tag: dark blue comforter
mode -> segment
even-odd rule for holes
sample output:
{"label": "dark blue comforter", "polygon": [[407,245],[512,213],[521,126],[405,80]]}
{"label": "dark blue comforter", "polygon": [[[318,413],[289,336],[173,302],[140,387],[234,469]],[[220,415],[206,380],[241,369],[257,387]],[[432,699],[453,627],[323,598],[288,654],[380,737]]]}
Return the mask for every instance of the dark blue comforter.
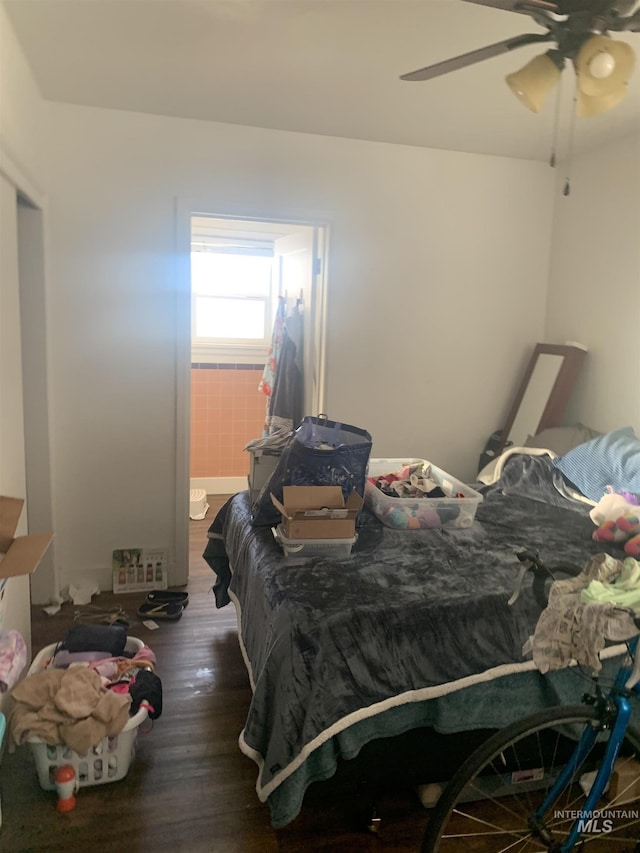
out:
{"label": "dark blue comforter", "polygon": [[506,464],[501,481],[484,489],[474,525],[467,529],[395,530],[385,527],[364,508],[351,559],[340,561],[323,558],[285,559],[269,528],[252,527],[248,491],[230,498],[212,523],[204,556],[218,577],[214,589],[219,608],[233,599],[239,614],[241,640],[254,694],[240,745],[261,766],[257,792],[264,800],[317,748],[336,733],[358,721],[398,706],[438,695],[444,685],[465,686],[487,670],[523,664],[522,646],[533,630],[540,611],[528,588],[513,608],[508,606],[519,564],[515,553],[523,547],[538,550],[544,562],[572,562],[582,565],[603,547],[590,539],[594,527],[588,516],[588,505],[571,500],[555,480],[559,474],[547,458],[515,455]]}

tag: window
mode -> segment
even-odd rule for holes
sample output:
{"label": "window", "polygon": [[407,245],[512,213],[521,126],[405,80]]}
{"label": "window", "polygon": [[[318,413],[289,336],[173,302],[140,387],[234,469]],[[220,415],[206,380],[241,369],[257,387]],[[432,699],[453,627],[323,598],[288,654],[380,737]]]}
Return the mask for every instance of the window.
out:
{"label": "window", "polygon": [[273,241],[233,236],[209,235],[204,237],[193,237],[191,247],[192,348],[195,358],[206,361],[224,360],[225,356],[239,360],[256,361],[265,357],[270,342],[274,313]]}

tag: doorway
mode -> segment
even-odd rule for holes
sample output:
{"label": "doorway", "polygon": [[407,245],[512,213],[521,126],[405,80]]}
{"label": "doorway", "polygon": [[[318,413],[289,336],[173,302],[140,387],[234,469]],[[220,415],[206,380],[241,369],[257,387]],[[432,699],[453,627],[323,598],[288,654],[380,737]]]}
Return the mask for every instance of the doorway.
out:
{"label": "doorway", "polygon": [[[277,307],[284,301],[285,311],[298,311],[302,314],[303,414],[316,414],[323,410],[324,398],[325,317],[328,226],[326,222],[243,217],[203,213],[192,208],[183,212],[182,245],[190,251],[183,271],[188,275],[188,317],[183,317],[183,329],[189,326],[188,352],[183,352],[182,390],[178,395],[184,423],[178,429],[178,447],[177,552],[176,570],[185,565],[184,578],[174,583],[186,583],[188,572],[188,545],[190,497],[202,494],[229,494],[246,488],[250,456],[243,450],[248,441],[262,436],[268,399],[258,391],[271,341]],[[261,257],[270,269],[269,287],[264,286],[258,273],[254,282],[248,273],[235,277],[231,275],[195,279],[197,271],[211,261],[216,270],[233,268],[234,256],[243,270],[263,268]],[[218,322],[223,311],[229,311],[225,323]]]}
{"label": "doorway", "polygon": [[[17,536],[36,530],[53,530],[51,496],[44,247],[44,195],[0,147],[0,248],[0,387],[2,391],[2,405],[0,413],[0,486],[3,494],[25,499],[26,509],[19,521]],[[0,584],[0,628],[16,628],[30,645],[30,603],[48,603],[58,596],[58,583],[55,575],[52,545],[43,557],[38,573],[3,580]]]}

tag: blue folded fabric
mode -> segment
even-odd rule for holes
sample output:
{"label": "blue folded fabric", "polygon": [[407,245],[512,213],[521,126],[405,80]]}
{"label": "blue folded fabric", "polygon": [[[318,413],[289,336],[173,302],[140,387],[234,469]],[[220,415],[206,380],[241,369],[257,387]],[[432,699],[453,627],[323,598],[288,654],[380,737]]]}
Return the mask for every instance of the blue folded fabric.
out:
{"label": "blue folded fabric", "polygon": [[610,487],[616,492],[629,492],[640,496],[640,439],[636,436],[632,427],[628,426],[605,434],[579,445],[564,455],[553,460],[554,466],[585,496],[596,503],[601,499]]}

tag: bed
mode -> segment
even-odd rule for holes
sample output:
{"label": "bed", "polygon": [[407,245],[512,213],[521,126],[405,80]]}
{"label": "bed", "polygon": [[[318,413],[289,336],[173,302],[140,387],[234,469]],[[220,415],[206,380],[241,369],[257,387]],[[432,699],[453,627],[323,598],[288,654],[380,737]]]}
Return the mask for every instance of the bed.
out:
{"label": "bed", "polygon": [[[515,554],[524,547],[537,550],[544,562],[562,561],[582,565],[598,551],[623,556],[620,544],[595,542],[590,514],[593,504],[558,467],[558,455],[546,448],[509,448],[485,478],[474,524],[467,529],[396,530],[386,527],[365,508],[360,516],[357,541],[349,560],[284,558],[270,528],[252,526],[249,492],[240,492],[228,500],[212,522],[204,557],[216,575],[214,591],[217,606],[236,605],[239,639],[253,694],[245,726],[239,737],[240,749],[258,765],[257,795],[269,804],[273,827],[282,827],[297,817],[309,784],[333,776],[340,761],[353,759],[373,742],[424,730],[443,738],[500,727],[536,708],[562,701],[579,701],[585,683],[568,669],[541,675],[522,652],[541,612],[527,583],[515,605],[508,606],[519,564]],[[423,777],[411,781],[428,783],[445,779],[461,756],[447,746],[436,761],[422,762]],[[455,764],[445,767],[447,753]]]}

